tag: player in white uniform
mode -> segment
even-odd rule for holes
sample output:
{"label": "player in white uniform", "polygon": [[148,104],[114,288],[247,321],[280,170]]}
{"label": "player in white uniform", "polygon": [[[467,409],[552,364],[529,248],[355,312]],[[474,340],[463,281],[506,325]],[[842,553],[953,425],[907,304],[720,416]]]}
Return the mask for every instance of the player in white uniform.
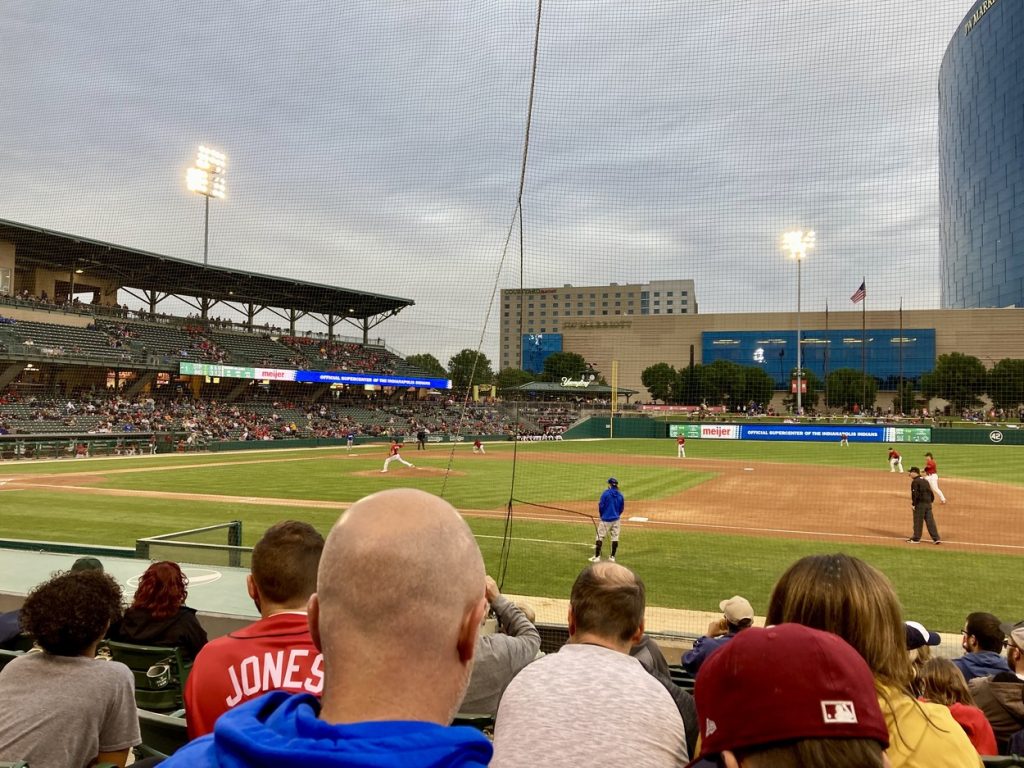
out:
{"label": "player in white uniform", "polygon": [[474,441],[473,448],[473,453],[485,454],[484,446],[481,441],[478,439]]}
{"label": "player in white uniform", "polygon": [[686,458],[685,447],[685,438],[683,435],[679,435],[677,439],[677,458]]}
{"label": "player in white uniform", "polygon": [[400,454],[400,446],[398,442],[392,439],[389,456],[386,458],[383,469],[380,471],[384,473],[388,472],[388,468],[391,463],[396,460],[400,463],[408,467],[415,467],[412,463],[405,461]]}

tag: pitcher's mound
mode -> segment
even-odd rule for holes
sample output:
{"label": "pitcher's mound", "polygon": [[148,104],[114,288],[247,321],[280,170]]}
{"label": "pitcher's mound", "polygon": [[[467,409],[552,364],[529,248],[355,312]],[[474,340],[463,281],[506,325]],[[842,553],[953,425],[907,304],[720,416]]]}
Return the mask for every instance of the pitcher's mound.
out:
{"label": "pitcher's mound", "polygon": [[[382,474],[393,475],[405,477],[418,476],[443,476],[448,471],[442,468],[417,466],[412,468],[402,467],[395,469],[391,469],[387,473],[383,473],[379,470],[358,471],[351,473],[356,476],[363,477],[377,477]],[[463,476],[467,473],[456,470],[451,470],[449,474],[452,476]]]}

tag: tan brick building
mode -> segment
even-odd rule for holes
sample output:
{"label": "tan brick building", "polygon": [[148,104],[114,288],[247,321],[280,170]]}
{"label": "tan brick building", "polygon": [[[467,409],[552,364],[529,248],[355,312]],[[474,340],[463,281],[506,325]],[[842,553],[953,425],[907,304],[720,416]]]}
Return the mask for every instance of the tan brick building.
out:
{"label": "tan brick building", "polygon": [[[766,346],[781,340],[771,337],[770,331],[795,331],[797,313],[739,313],[721,314],[562,318],[563,350],[581,355],[597,370],[609,378],[613,359],[618,362],[618,386],[639,390],[635,401],[644,402],[651,399],[641,381],[641,371],[657,362],[666,362],[677,368],[688,365],[692,354],[694,363],[703,363],[704,333],[716,334],[718,339],[731,333],[760,332]],[[1024,308],[999,309],[909,310],[902,312],[902,327],[910,340],[914,329],[934,330],[934,355],[959,352],[976,356],[989,368],[1004,357],[1024,359]],[[860,343],[862,316],[858,311],[829,313],[827,320],[824,312],[802,312],[801,327],[804,331],[804,360],[808,359],[816,331],[827,328],[832,331],[843,331],[851,344]],[[900,329],[901,325],[899,311],[868,311],[864,317],[869,340],[873,331]],[[795,348],[786,357],[786,365],[795,365]]]}

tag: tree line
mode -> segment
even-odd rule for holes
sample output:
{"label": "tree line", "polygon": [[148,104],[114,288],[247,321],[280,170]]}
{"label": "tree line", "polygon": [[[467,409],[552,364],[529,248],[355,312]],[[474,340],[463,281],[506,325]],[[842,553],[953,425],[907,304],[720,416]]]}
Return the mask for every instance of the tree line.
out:
{"label": "tree line", "polygon": [[464,393],[474,386],[493,385],[500,391],[535,381],[559,382],[564,378],[575,379],[593,376],[595,381],[605,383],[599,372],[593,370],[581,355],[568,352],[553,353],[545,359],[542,373],[537,374],[517,368],[506,368],[495,373],[490,360],[486,355],[471,349],[464,349],[449,358],[447,368],[433,354],[416,354],[407,356],[406,361],[431,376],[451,379],[455,391]]}
{"label": "tree line", "polygon": [[[894,405],[897,411],[909,413],[917,398],[946,400],[957,410],[979,407],[986,395],[994,407],[1012,411],[1024,404],[1024,360],[1007,358],[997,362],[988,371],[978,357],[955,352],[938,356],[934,369],[917,380],[904,379],[901,390],[898,379],[883,381],[855,369],[845,368],[831,371],[823,383],[811,370],[805,369],[802,375],[808,386],[801,403],[808,409],[816,409],[820,402],[830,408],[852,410],[856,403],[861,409],[873,407],[880,389],[898,390]],[[669,404],[727,406],[768,403],[775,392],[775,381],[762,368],[721,360],[677,368],[663,361],[645,368],[640,379],[653,400]],[[432,354],[416,354],[406,357],[407,361],[431,376],[452,379],[454,391],[465,392],[475,385],[493,385],[500,391],[534,381],[559,382],[564,378],[594,377],[599,383],[606,383],[600,372],[594,371],[581,355],[569,352],[554,353],[545,358],[543,371],[539,374],[512,367],[495,372],[488,356],[471,349],[464,349],[449,358],[446,367]],[[794,397],[791,393],[783,402],[791,407]]]}
{"label": "tree line", "polygon": [[[801,401],[807,409],[816,409],[820,401],[830,408],[852,410],[856,404],[862,409],[873,407],[882,386],[897,391],[894,406],[900,412],[911,412],[918,394],[925,399],[939,398],[948,401],[955,410],[980,407],[982,396],[987,396],[995,408],[1013,411],[1024,403],[1024,360],[1007,358],[999,361],[988,371],[978,358],[960,353],[938,355],[935,368],[917,381],[906,379],[901,384],[894,376],[884,382],[869,374],[863,375],[860,370],[845,368],[830,372],[823,383],[812,370],[804,369],[802,375],[808,388]],[[705,365],[697,364],[676,369],[662,361],[642,371],[641,379],[652,399],[671,404],[720,406],[734,406],[770,402],[776,383],[763,369],[722,360]],[[792,407],[794,398],[792,394],[783,399],[786,405]],[[791,372],[791,380],[797,374],[794,368]]]}

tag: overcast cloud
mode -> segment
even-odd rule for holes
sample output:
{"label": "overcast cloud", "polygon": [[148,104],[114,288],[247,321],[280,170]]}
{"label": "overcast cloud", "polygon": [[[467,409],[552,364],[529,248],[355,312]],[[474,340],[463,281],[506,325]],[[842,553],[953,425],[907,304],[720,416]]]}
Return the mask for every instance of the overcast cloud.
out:
{"label": "overcast cloud", "polygon": [[[210,263],[411,298],[417,304],[379,330],[402,353],[432,352],[442,359],[480,338],[518,185],[536,7],[533,2],[199,2],[7,0],[0,29],[0,201],[0,217],[193,260],[202,258],[202,201],[184,190],[184,172],[202,142],[229,155],[228,200],[211,204]],[[804,267],[804,308],[850,309],[849,296],[866,277],[871,308],[924,308],[938,305],[937,72],[945,49],[971,0],[658,2],[547,0],[544,9],[524,209],[526,286],[694,278],[702,313],[793,309],[796,276],[777,249],[778,233],[795,226],[815,228],[820,246]],[[518,285],[518,262],[513,258],[498,279],[499,288]],[[492,313],[483,351],[497,356],[497,314]]]}

